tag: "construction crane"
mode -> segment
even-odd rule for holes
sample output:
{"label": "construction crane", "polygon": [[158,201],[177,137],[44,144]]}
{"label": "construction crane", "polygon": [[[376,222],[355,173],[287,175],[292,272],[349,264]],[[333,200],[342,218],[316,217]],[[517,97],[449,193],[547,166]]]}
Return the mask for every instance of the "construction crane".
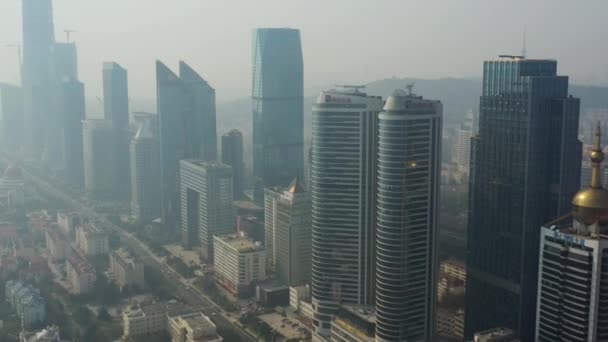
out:
{"label": "construction crane", "polygon": [[69,43],[70,43],[70,37],[71,33],[74,33],[78,31],[66,29],[62,31],[66,33],[66,42]]}

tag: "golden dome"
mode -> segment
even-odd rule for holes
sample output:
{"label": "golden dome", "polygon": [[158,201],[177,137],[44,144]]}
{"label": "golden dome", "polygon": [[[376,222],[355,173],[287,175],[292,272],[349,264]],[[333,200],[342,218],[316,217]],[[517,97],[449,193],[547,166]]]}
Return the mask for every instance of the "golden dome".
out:
{"label": "golden dome", "polygon": [[608,191],[602,187],[601,174],[601,163],[604,159],[604,154],[601,147],[601,132],[598,124],[595,146],[590,153],[590,157],[592,164],[592,174],[590,187],[577,193],[572,201],[573,209],[573,215],[577,221],[590,225],[595,223],[608,224]]}

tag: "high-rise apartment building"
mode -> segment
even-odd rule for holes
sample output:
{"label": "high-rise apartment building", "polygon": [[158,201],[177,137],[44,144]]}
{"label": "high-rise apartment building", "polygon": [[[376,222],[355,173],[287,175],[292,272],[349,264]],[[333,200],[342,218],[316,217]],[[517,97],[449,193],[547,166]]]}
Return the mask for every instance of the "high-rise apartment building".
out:
{"label": "high-rise apartment building", "polygon": [[160,192],[161,188],[160,183],[160,156],[158,135],[156,121],[151,115],[140,117],[139,127],[131,143],[130,149],[131,165],[130,169],[131,173],[131,210],[132,216],[141,221],[147,221],[159,217],[161,208]]}
{"label": "high-rise apartment building", "polygon": [[242,198],[244,189],[243,181],[245,165],[243,159],[243,138],[242,134],[239,130],[233,129],[221,137],[221,162],[232,167],[233,175],[233,185],[234,199],[237,200]]}
{"label": "high-rise apartment building", "polygon": [[409,93],[398,89],[389,97],[379,118],[377,179],[376,282],[376,341],[391,342],[430,340],[433,336],[434,324],[438,226],[438,210],[441,164],[442,105],[440,101],[427,100],[413,94],[410,89]]}
{"label": "high-rise apartment building", "polygon": [[62,126],[60,132],[60,145],[63,163],[62,169],[65,181],[73,186],[81,189],[84,185],[83,129],[83,121],[85,118],[85,92],[83,83],[74,78],[63,78],[61,85],[61,116]]}
{"label": "high-rise apartment building", "polygon": [[302,50],[299,30],[286,28],[261,28],[255,30],[253,34],[253,75],[252,90],[254,162],[254,176],[261,178],[266,187],[278,185],[285,186],[296,176],[302,176],[304,171],[303,138],[304,133],[303,114],[303,63]]}
{"label": "high-rise apartment building", "polygon": [[296,177],[292,183],[274,196],[272,223],[273,228],[271,234],[274,241],[273,252],[274,264],[278,280],[288,286],[297,286],[310,282],[311,262],[311,200],[310,193],[305,190],[300,179]]}
{"label": "high-rise apartment building", "polygon": [[113,198],[116,183],[115,176],[115,155],[114,132],[111,121],[98,119],[90,119],[82,122],[83,128],[83,146],[85,191],[88,197],[96,199],[109,199]]}
{"label": "high-rise apartment building", "polygon": [[54,42],[54,34],[52,0],[22,0],[22,8],[23,66],[21,72],[23,88],[24,114],[24,141],[30,154],[35,157],[41,157],[47,141],[46,135],[48,131],[49,117],[52,111],[50,70],[51,48]]}
{"label": "high-rise apartment building", "polygon": [[201,247],[201,255],[208,260],[213,261],[213,236],[228,234],[235,232],[235,222],[233,205],[232,172],[230,166],[212,162],[205,162],[197,160],[181,160],[180,165],[181,213],[182,242],[185,247]]}
{"label": "high-rise apartment building", "polygon": [[381,97],[369,96],[356,89],[322,91],[313,107],[312,134],[313,138],[311,190],[312,196],[312,300],[314,309],[314,333],[328,337],[333,313],[337,311],[339,303],[368,305],[374,303],[375,235],[375,212],[378,115],[383,105]]}
{"label": "high-rise apartment building", "polygon": [[159,119],[161,169],[161,178],[162,220],[166,228],[174,228],[179,214],[179,162],[183,159],[199,159],[205,161],[212,161],[216,159],[216,152],[215,93],[214,89],[185,63],[180,61],[180,78],[161,62],[157,62],[156,66],[157,78],[157,95]]}
{"label": "high-rise apartment building", "polygon": [[119,199],[124,199],[128,197],[130,184],[130,158],[129,153],[130,135],[128,130],[129,120],[129,110],[128,77],[127,70],[114,62],[104,62],[102,70],[103,81],[104,113],[104,119],[111,122],[114,132],[114,148],[115,182],[114,198]]}
{"label": "high-rise apartment building", "polygon": [[469,219],[467,253],[466,309],[465,338],[471,338],[474,332],[497,327],[506,327],[515,330],[524,341],[532,341],[534,336],[538,265],[539,227],[549,220],[568,212],[570,200],[579,187],[581,156],[581,144],[578,140],[579,99],[568,96],[568,76],[557,76],[557,62],[553,60],[533,60],[515,56],[502,56],[498,59],[484,62],[483,92],[480,101],[479,132],[472,140],[474,154],[471,163],[469,201]]}
{"label": "high-rise apartment building", "polygon": [[601,138],[598,125],[595,147],[590,152],[592,168],[591,180],[587,188],[579,192],[572,201],[572,215],[563,216],[544,225],[541,230],[539,278],[538,284],[537,317],[536,333],[533,341],[543,342],[564,341],[582,342],[603,341],[608,340],[608,264],[608,191],[602,185],[601,163],[605,159],[601,147]]}

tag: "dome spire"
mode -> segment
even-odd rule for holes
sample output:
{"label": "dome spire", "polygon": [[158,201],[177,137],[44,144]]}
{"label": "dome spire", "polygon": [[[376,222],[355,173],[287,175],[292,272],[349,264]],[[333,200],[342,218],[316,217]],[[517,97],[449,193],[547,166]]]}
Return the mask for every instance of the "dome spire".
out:
{"label": "dome spire", "polygon": [[602,134],[600,126],[600,122],[598,121],[596,130],[595,139],[595,144],[593,149],[591,150],[590,157],[592,164],[592,168],[591,187],[597,189],[602,187],[601,163],[603,162],[604,158],[604,154],[601,145],[601,138]]}

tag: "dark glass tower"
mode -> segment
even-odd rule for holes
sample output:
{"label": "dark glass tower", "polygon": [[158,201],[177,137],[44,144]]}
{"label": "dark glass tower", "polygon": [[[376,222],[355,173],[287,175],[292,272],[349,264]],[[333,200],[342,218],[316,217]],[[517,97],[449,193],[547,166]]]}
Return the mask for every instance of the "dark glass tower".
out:
{"label": "dark glass tower", "polygon": [[234,129],[222,136],[222,155],[221,162],[232,167],[233,175],[233,183],[234,199],[237,200],[243,197],[243,179],[244,173],[243,150],[243,140],[242,133],[238,130]]}
{"label": "dark glass tower", "polygon": [[191,68],[185,62],[180,62],[180,78],[161,62],[157,62],[156,66],[157,80],[157,95],[159,119],[161,169],[161,179],[162,217],[164,226],[171,229],[176,229],[179,216],[179,160],[186,159],[215,160],[216,154],[215,97],[215,91]]}
{"label": "dark glass tower", "polygon": [[128,77],[127,70],[114,62],[104,62],[102,74],[103,78],[104,112],[104,118],[111,121],[114,131],[115,141],[115,170],[116,174],[114,178],[116,180],[115,199],[125,199],[129,196],[130,178],[130,166],[129,151],[130,135],[128,130],[129,120],[129,110]]}
{"label": "dark glass tower", "polygon": [[83,128],[82,121],[85,120],[85,95],[84,84],[73,78],[65,78],[61,84],[62,115],[63,126],[61,131],[61,147],[65,172],[64,174],[66,182],[77,188],[82,188],[84,185],[83,132]]}
{"label": "dark glass tower", "polygon": [[569,211],[571,199],[579,187],[581,156],[581,143],[577,140],[580,100],[568,96],[568,76],[556,76],[557,62],[553,60],[532,60],[509,56],[504,56],[497,60],[484,62],[483,92],[480,101],[479,134],[472,139],[472,149],[467,258],[467,293],[465,333],[468,338],[475,332],[490,328],[506,326],[518,331],[523,341],[534,341],[534,335],[539,253],[539,227],[544,223]]}
{"label": "dark glass tower", "polygon": [[47,140],[48,125],[52,107],[50,85],[51,85],[49,68],[51,64],[50,61],[51,47],[54,42],[52,0],[22,0],[23,56],[23,65],[22,74],[24,106],[24,130],[25,136],[24,141],[31,156],[40,157],[45,147]]}
{"label": "dark glass tower", "polygon": [[378,170],[376,252],[376,342],[431,341],[434,327],[435,279],[437,248],[437,225],[441,162],[442,103],[426,99],[398,89],[387,100],[383,111],[379,116],[378,151]]}
{"label": "dark glass tower", "polygon": [[287,186],[295,176],[302,177],[304,159],[303,148],[303,58],[299,30],[282,28],[265,28],[255,30],[253,36],[253,78],[252,91],[254,159],[254,176],[261,178],[266,186]]}

